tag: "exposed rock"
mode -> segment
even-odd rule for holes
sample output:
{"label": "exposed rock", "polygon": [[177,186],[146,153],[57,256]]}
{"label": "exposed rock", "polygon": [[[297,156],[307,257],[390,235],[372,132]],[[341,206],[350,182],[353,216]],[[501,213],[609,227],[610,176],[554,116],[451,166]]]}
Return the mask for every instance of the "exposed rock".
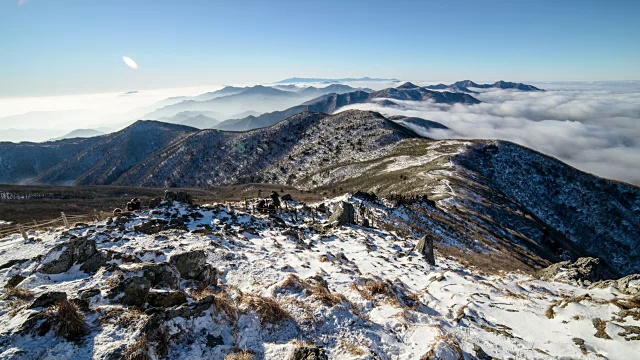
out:
{"label": "exposed rock", "polygon": [[149,291],[149,292],[147,301],[150,307],[160,307],[165,308],[180,305],[186,303],[187,301],[185,294],[181,291],[177,290],[159,290],[153,289]]}
{"label": "exposed rock", "polygon": [[342,202],[337,205],[337,208],[330,218],[329,220],[329,224],[334,224],[340,226],[348,224],[355,224],[355,212],[354,208],[352,204],[347,202]]}
{"label": "exposed rock", "polygon": [[616,280],[606,280],[597,282],[592,284],[589,288],[606,288],[611,286],[615,288],[619,291],[625,294],[630,295],[636,295],[640,294],[640,274],[632,274]]}
{"label": "exposed rock", "polygon": [[570,283],[577,283],[578,285],[589,284],[602,280],[606,276],[606,272],[599,258],[584,257],[578,259],[574,262],[568,261],[559,262],[539,271],[536,276],[542,280],[552,281],[551,280]]}
{"label": "exposed rock", "polygon": [[20,263],[25,262],[30,260],[28,259],[13,259],[15,260],[11,260],[6,263],[0,265],[0,270],[1,270],[12,267],[13,266]]}
{"label": "exposed rock", "polygon": [[174,201],[190,204],[194,203],[193,202],[193,198],[192,195],[182,191],[176,192],[169,191],[165,193],[165,200]]}
{"label": "exposed rock", "polygon": [[166,225],[168,224],[167,221],[160,219],[152,219],[152,220],[144,222],[135,226],[134,225],[134,229],[139,232],[149,235],[155,234],[164,230]]}
{"label": "exposed rock", "polygon": [[320,347],[314,346],[302,346],[294,349],[292,354],[288,360],[328,360],[328,356],[326,354],[325,350]]}
{"label": "exposed rock", "polygon": [[325,204],[323,203],[322,203],[318,206],[317,206],[316,210],[319,212],[323,213],[327,213],[328,210]]}
{"label": "exposed rock", "polygon": [[433,237],[429,235],[424,235],[420,240],[415,249],[415,251],[423,255],[427,261],[430,265],[435,266],[434,248],[433,241]]}
{"label": "exposed rock", "polygon": [[475,344],[474,343],[473,349],[475,353],[475,356],[480,360],[493,360],[493,357],[492,357],[485,352],[479,345]]}
{"label": "exposed rock", "polygon": [[153,198],[149,200],[148,207],[151,209],[158,207],[162,202],[162,198],[160,197],[156,197],[158,198]]}
{"label": "exposed rock", "polygon": [[165,309],[159,308],[153,308],[146,311],[147,314],[151,316],[144,328],[145,332],[157,330],[163,323],[177,317],[182,317],[186,319],[194,317],[198,317],[205,311],[215,304],[215,297],[211,295],[194,302],[188,303],[175,307]]}
{"label": "exposed rock", "polygon": [[224,341],[222,336],[214,336],[210,334],[207,334],[207,346],[212,348],[224,344]]}
{"label": "exposed rock", "polygon": [[142,273],[142,277],[146,279],[152,288],[158,288],[179,289],[180,275],[177,269],[172,264],[165,262],[157,263],[145,262],[143,263],[138,263],[122,266],[121,269],[125,271],[128,276],[137,276],[138,273]]}
{"label": "exposed rock", "polygon": [[26,277],[20,274],[16,274],[10,278],[5,286],[5,288],[11,288],[15,287],[23,281]]}
{"label": "exposed rock", "polygon": [[107,297],[125,305],[139,307],[143,307],[147,301],[148,295],[150,290],[151,284],[149,280],[143,277],[130,277],[121,282],[120,284],[110,290]]}
{"label": "exposed rock", "polygon": [[61,244],[57,245],[49,251],[42,261],[38,271],[48,274],[56,274],[66,272],[75,264],[83,263],[80,269],[86,272],[91,273],[96,271],[105,264],[105,258],[103,254],[97,250],[95,241],[84,238],[75,238]]}
{"label": "exposed rock", "polygon": [[32,302],[28,307],[28,309],[47,307],[53,305],[57,302],[61,300],[66,300],[67,296],[66,292],[60,292],[55,291],[51,292],[47,292],[41,295]]}
{"label": "exposed rock", "polygon": [[169,261],[177,270],[182,278],[201,281],[209,285],[216,285],[217,281],[216,274],[216,269],[206,262],[207,257],[205,252],[202,250],[197,250],[173,255],[170,257]]}
{"label": "exposed rock", "polygon": [[79,295],[81,299],[88,299],[101,293],[100,289],[94,288],[90,288],[92,289],[86,289],[78,291],[78,297]]}
{"label": "exposed rock", "polygon": [[281,200],[286,201],[293,201],[293,199],[291,195],[292,194],[286,194],[281,197]]}

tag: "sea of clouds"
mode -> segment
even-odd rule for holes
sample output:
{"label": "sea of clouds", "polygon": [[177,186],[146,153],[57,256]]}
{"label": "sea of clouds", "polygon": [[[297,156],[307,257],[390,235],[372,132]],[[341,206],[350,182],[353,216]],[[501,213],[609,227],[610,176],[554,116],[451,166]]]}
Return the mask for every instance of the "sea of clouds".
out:
{"label": "sea of clouds", "polygon": [[473,95],[483,103],[475,105],[442,105],[429,102],[393,101],[401,105],[397,108],[385,107],[374,104],[361,104],[348,107],[377,111],[384,114],[422,117],[446,125],[450,130],[438,130],[424,131],[423,135],[438,139],[451,138],[474,139],[500,139],[514,142],[558,158],[579,169],[604,177],[640,185],[640,81],[625,82],[559,83],[540,83],[535,85],[548,90],[544,92],[526,92],[491,89]]}

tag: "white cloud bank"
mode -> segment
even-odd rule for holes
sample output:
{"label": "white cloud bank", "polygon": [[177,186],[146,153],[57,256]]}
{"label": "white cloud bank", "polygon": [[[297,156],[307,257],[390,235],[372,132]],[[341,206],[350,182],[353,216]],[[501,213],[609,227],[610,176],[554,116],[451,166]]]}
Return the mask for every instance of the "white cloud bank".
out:
{"label": "white cloud bank", "polygon": [[483,103],[476,105],[440,105],[427,102],[393,101],[400,104],[399,108],[382,107],[374,104],[353,105],[349,108],[373,110],[390,115],[416,116],[439,122],[447,126],[451,130],[433,130],[425,135],[435,138],[494,139],[509,140],[558,158],[582,170],[604,177],[640,185],[640,82],[616,82],[612,83],[557,83],[535,84],[548,90],[544,92],[522,92],[506,90],[488,90],[476,95]]}

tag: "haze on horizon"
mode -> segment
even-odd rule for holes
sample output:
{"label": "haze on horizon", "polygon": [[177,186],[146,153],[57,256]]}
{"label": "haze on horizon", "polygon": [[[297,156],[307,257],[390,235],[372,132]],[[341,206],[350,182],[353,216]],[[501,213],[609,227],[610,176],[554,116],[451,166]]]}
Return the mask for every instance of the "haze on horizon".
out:
{"label": "haze on horizon", "polygon": [[[528,82],[553,81],[638,80],[640,76],[640,25],[635,17],[640,11],[640,3],[632,1],[546,1],[526,2],[502,1],[482,2],[463,0],[453,4],[436,1],[325,1],[318,3],[282,0],[273,2],[255,1],[231,2],[200,0],[187,2],[139,0],[86,1],[78,0],[58,1],[22,0],[0,2],[0,42],[3,46],[3,55],[0,59],[0,97],[80,94],[233,83],[264,83],[294,76],[317,77],[347,77],[374,76],[427,81],[471,79],[496,81],[501,79]],[[138,62],[139,70],[134,70],[121,62],[124,55]]]}

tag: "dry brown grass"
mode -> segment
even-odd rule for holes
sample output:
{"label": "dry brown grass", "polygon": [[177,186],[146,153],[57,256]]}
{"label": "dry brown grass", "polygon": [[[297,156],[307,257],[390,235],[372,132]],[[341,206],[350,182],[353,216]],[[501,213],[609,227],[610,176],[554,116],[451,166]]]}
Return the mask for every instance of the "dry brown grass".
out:
{"label": "dry brown grass", "polygon": [[290,274],[277,289],[284,289],[296,291],[305,291],[312,297],[321,301],[325,306],[333,306],[345,302],[352,305],[344,295],[339,293],[332,293],[325,287],[321,285],[311,283],[301,279],[296,274]]}
{"label": "dry brown grass", "polygon": [[345,302],[351,304],[349,300],[343,294],[337,293],[330,293],[329,290],[321,286],[311,286],[312,296],[320,300],[324,304],[328,306],[333,306]]}
{"label": "dry brown grass", "polygon": [[124,359],[129,360],[151,360],[152,358],[148,350],[148,346],[147,339],[146,335],[142,335],[138,340],[127,348],[123,357]]}
{"label": "dry brown grass", "polygon": [[597,318],[596,318],[592,320],[592,323],[596,331],[595,337],[609,340],[612,339],[607,333],[606,330],[607,325],[607,321]]}
{"label": "dry brown grass", "polygon": [[370,353],[366,349],[359,345],[351,341],[350,341],[343,338],[341,340],[340,338],[339,346],[343,349],[349,353],[354,356],[364,356]]}
{"label": "dry brown grass", "polygon": [[222,312],[226,313],[233,321],[237,320],[237,306],[235,302],[226,292],[222,292],[214,295],[215,305],[216,309],[219,313]]}
{"label": "dry brown grass", "polygon": [[259,315],[261,323],[276,323],[291,319],[290,313],[281,307],[279,303],[275,300],[257,295],[246,295],[242,298],[242,302],[250,309],[254,311]]}
{"label": "dry brown grass", "polygon": [[203,283],[200,283],[199,285],[188,293],[189,296],[196,300],[200,300],[208,296],[215,295],[215,292]]}
{"label": "dry brown grass", "polygon": [[57,334],[62,337],[70,341],[74,341],[78,340],[87,333],[88,329],[82,314],[74,303],[65,299],[59,301],[47,309],[48,316],[52,319],[54,324],[57,328]]}
{"label": "dry brown grass", "polygon": [[238,351],[227,355],[224,360],[252,360],[255,358],[254,354],[246,350],[241,350],[243,351]]}
{"label": "dry brown grass", "polygon": [[305,340],[297,339],[293,339],[295,340],[290,341],[290,344],[295,346],[298,347],[308,347],[313,346],[313,343],[310,342]]}
{"label": "dry brown grass", "polygon": [[138,309],[133,307],[129,308],[117,307],[107,307],[95,309],[101,314],[99,320],[101,325],[108,323],[124,327],[128,327],[135,323],[142,321],[147,318],[146,314]]}
{"label": "dry brown grass", "polygon": [[413,310],[419,309],[422,304],[421,303],[418,295],[409,291],[404,283],[396,279],[394,283],[388,280],[384,281],[378,281],[371,279],[365,279],[363,285],[352,284],[351,287],[359,293],[364,298],[371,301],[381,299],[395,306]]}
{"label": "dry brown grass", "polygon": [[551,304],[550,304],[545,313],[546,317],[550,319],[553,319],[555,316],[554,308],[555,304],[553,303]]}
{"label": "dry brown grass", "polygon": [[18,287],[10,287],[5,290],[5,294],[2,297],[2,299],[7,299],[11,298],[23,300],[29,300],[33,298],[35,294],[34,292],[28,289],[26,289]]}

